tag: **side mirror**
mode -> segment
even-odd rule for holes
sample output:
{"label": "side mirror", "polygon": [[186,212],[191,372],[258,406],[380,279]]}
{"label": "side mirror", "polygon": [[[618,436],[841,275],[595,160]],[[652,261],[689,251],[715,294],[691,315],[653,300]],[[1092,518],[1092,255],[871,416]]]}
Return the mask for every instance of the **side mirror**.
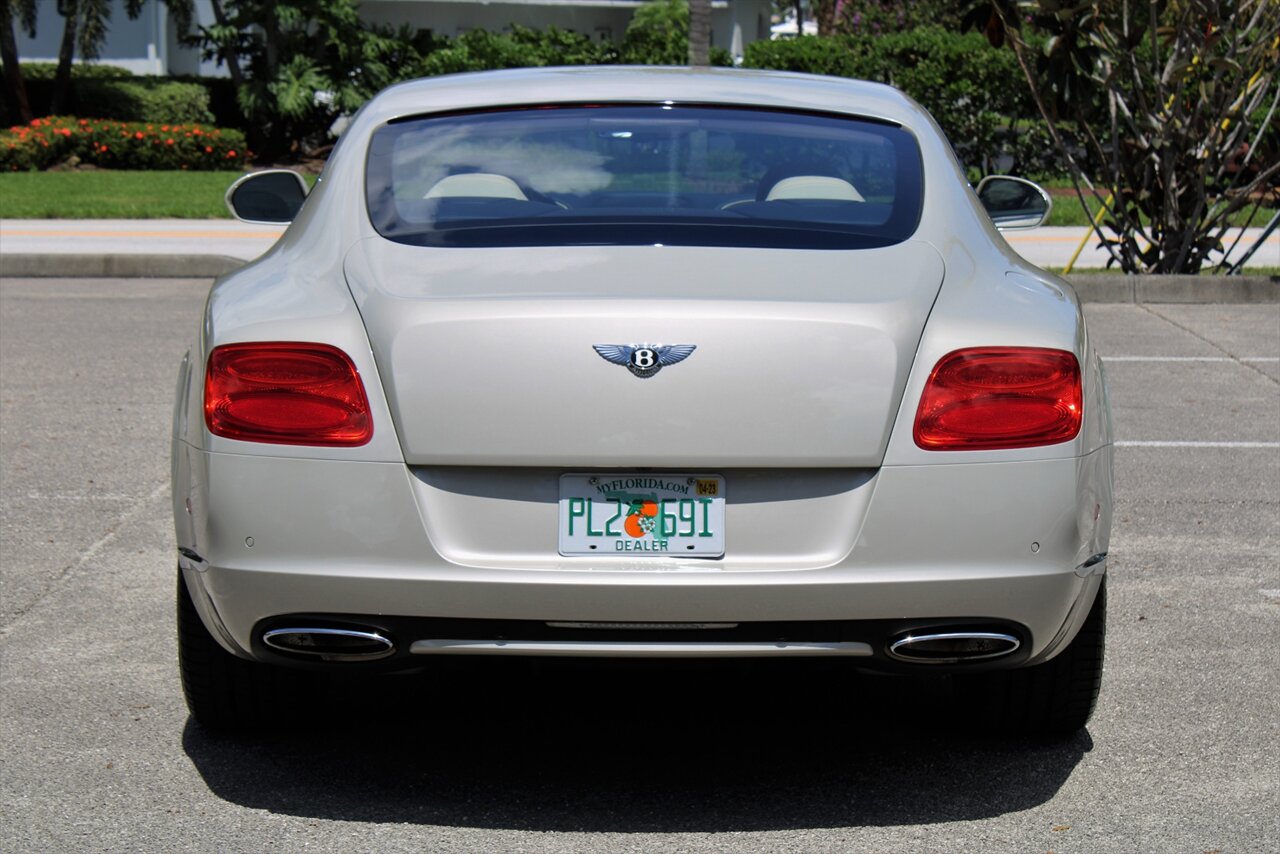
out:
{"label": "side mirror", "polygon": [[1035,228],[1041,225],[1047,220],[1052,209],[1052,199],[1046,191],[1031,181],[1009,176],[987,176],[979,184],[976,190],[979,200],[988,213],[994,224],[1000,230],[1015,230]]}
{"label": "side mirror", "polygon": [[232,184],[225,195],[226,205],[234,216],[245,223],[260,224],[287,224],[293,220],[302,206],[309,189],[305,179],[298,173],[291,170],[274,169],[252,173],[241,177]]}

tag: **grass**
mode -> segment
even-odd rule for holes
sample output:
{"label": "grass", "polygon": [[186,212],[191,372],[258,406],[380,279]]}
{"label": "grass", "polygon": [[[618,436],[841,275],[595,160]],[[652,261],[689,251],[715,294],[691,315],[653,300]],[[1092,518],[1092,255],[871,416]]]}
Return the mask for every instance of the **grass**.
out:
{"label": "grass", "polygon": [[[1045,184],[1046,189],[1053,191],[1069,190],[1071,195],[1061,195],[1057,192],[1053,192],[1053,206],[1047,226],[1088,226],[1101,206],[1099,202],[1091,196],[1087,197],[1090,212],[1086,213],[1070,184],[1054,184]],[[1275,214],[1276,209],[1263,207],[1254,215],[1251,225],[1255,227],[1264,227]],[[1232,226],[1242,226],[1249,222],[1249,209],[1247,208],[1229,217]]]}
{"label": "grass", "polygon": [[79,219],[147,218],[230,218],[223,199],[228,187],[242,172],[132,171],[104,170],[79,172],[25,172],[0,174],[0,218],[56,218]]}
{"label": "grass", "polygon": [[[241,172],[137,171],[104,170],[76,172],[38,172],[0,173],[0,218],[21,219],[59,218],[71,219],[158,218],[229,219],[223,199],[226,190]],[[1075,195],[1055,195],[1053,208],[1048,225],[1087,226],[1090,218]],[[1253,219],[1254,226],[1264,226],[1276,211],[1265,207]],[[1243,225],[1248,216],[1246,210],[1233,217],[1233,225]],[[1091,210],[1096,212],[1098,203],[1090,198]],[[314,182],[314,176],[307,176],[309,182]]]}
{"label": "grass", "polygon": [[0,173],[0,218],[25,219],[56,218],[74,219],[155,218],[223,219],[231,218],[223,200],[227,189],[243,172],[135,171],[102,170],[98,171]]}

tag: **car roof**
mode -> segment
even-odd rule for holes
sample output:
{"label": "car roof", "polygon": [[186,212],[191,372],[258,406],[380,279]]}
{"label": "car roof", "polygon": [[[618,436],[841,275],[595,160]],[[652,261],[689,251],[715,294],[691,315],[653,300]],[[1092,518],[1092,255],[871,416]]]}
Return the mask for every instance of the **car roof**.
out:
{"label": "car roof", "polygon": [[596,66],[515,69],[447,75],[400,83],[385,90],[366,106],[364,118],[378,124],[413,115],[510,105],[637,102],[650,103],[673,102],[754,106],[842,113],[884,120],[916,128],[929,122],[922,108],[898,90],[878,83],[789,72],[715,68]]}

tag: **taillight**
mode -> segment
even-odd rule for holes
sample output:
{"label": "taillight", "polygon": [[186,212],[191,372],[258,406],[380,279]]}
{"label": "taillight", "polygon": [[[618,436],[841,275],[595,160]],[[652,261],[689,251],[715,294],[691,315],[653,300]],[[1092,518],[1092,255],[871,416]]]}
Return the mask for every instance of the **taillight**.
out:
{"label": "taillight", "polygon": [[351,359],[339,349],[325,344],[290,342],[227,344],[215,348],[210,356],[205,381],[205,417],[209,430],[216,435],[244,441],[320,446],[359,446],[372,438],[373,426],[363,385]]}
{"label": "taillight", "polygon": [[1021,448],[1060,443],[1074,438],[1079,432],[1082,416],[1082,394],[1079,364],[1073,353],[1055,349],[1008,347],[989,347],[958,350],[946,355],[936,364],[923,392],[914,427],[915,444],[926,450],[986,450]]}

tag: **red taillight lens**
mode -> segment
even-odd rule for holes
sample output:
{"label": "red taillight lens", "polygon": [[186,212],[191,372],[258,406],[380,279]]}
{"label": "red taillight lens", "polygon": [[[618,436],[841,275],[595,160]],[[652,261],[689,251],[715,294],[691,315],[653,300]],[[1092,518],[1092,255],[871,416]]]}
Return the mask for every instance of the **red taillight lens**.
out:
{"label": "red taillight lens", "polygon": [[210,431],[216,435],[244,441],[323,446],[359,446],[371,440],[373,428],[363,384],[350,357],[337,348],[323,344],[288,342],[227,344],[214,349],[210,356],[205,383],[205,418]]}
{"label": "red taillight lens", "polygon": [[1074,354],[1062,350],[1038,348],[990,347],[959,350],[944,356],[935,367],[925,387],[915,421],[914,438],[917,445],[925,450],[984,450],[1022,448],[1065,442],[1079,433],[1082,415],[1082,394],[1079,364]]}

